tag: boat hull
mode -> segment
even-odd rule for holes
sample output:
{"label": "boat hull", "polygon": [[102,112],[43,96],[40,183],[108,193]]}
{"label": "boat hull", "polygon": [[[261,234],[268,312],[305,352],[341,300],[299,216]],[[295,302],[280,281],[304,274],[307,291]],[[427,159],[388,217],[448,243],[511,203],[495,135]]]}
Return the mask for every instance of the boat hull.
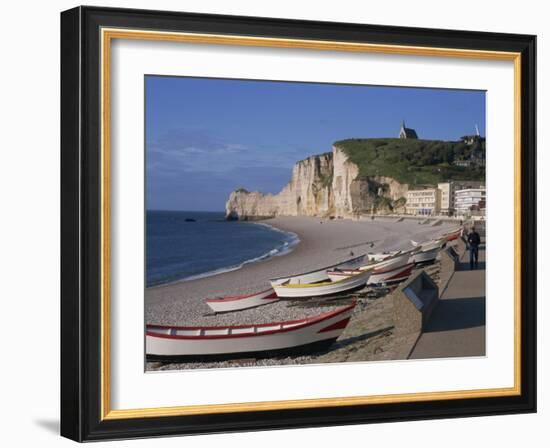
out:
{"label": "boat hull", "polygon": [[359,272],[338,281],[330,281],[317,284],[300,284],[278,285],[274,287],[276,294],[281,298],[304,298],[324,296],[328,296],[353,291],[362,288],[366,284],[372,273],[371,270],[367,272]]}
{"label": "boat hull", "polygon": [[373,261],[374,262],[379,262],[391,257],[392,257],[398,253],[400,252],[398,251],[388,251],[390,252],[370,253],[368,255],[369,260]]}
{"label": "boat hull", "polygon": [[369,280],[368,285],[389,284],[402,281],[408,278],[412,272],[413,266],[414,268],[414,263],[410,263],[403,266],[396,268],[387,270],[383,270],[379,272],[375,271]]}
{"label": "boat hull", "polygon": [[270,289],[254,294],[243,296],[239,296],[216,299],[207,299],[206,303],[214,312],[218,313],[238,311],[264,305],[275,302],[279,300],[273,289],[269,288]]}
{"label": "boat hull", "polygon": [[413,263],[418,264],[431,262],[435,260],[441,248],[437,247],[432,249],[424,251],[424,250],[413,255],[409,259],[409,263]]}
{"label": "boat hull", "polygon": [[458,229],[458,230],[445,234],[444,236],[447,242],[453,241],[457,239],[462,236],[463,230],[464,229]]}
{"label": "boat hull", "polygon": [[[367,285],[389,284],[402,281],[409,277],[414,266],[414,263],[410,263],[396,268],[382,269],[375,269],[367,282]],[[333,281],[337,281],[355,274],[355,271],[347,271],[329,271],[329,276]]]}
{"label": "boat hull", "polygon": [[353,268],[359,266],[364,260],[366,255],[361,256],[346,260],[343,262],[313,271],[292,276],[271,279],[270,282],[273,288],[279,285],[286,284],[306,284],[323,282],[329,279],[326,271],[339,267],[344,267]]}
{"label": "boat hull", "polygon": [[210,358],[257,357],[271,356],[275,353],[292,352],[302,352],[315,349],[326,348],[337,339],[344,330],[351,317],[355,303],[321,315],[296,321],[281,322],[246,326],[218,327],[172,327],[148,325],[146,336],[146,354],[148,360],[178,359],[197,360],[202,360]]}
{"label": "boat hull", "polygon": [[310,355],[320,353],[327,351],[330,347],[337,339],[335,336],[334,338],[322,340],[293,347],[260,351],[239,352],[211,354],[193,354],[189,355],[185,354],[165,355],[149,354],[145,355],[148,362],[212,362],[239,359],[245,359],[249,358],[258,359],[273,358],[287,356],[298,356],[307,354]]}
{"label": "boat hull", "polygon": [[390,258],[383,260],[379,262],[369,264],[359,267],[359,270],[365,271],[375,269],[373,270],[390,269],[397,268],[406,265],[409,261],[409,259],[417,250],[413,251],[409,251],[401,253],[394,255]]}

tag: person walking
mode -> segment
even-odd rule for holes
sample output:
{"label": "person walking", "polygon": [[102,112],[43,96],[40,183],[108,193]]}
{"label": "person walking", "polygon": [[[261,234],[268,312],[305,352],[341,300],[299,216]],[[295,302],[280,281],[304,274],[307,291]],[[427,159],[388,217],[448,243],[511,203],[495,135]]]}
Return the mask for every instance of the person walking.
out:
{"label": "person walking", "polygon": [[479,246],[481,241],[480,236],[476,231],[473,226],[469,234],[467,239],[469,247],[470,255],[470,269],[477,268],[478,264],[478,260]]}

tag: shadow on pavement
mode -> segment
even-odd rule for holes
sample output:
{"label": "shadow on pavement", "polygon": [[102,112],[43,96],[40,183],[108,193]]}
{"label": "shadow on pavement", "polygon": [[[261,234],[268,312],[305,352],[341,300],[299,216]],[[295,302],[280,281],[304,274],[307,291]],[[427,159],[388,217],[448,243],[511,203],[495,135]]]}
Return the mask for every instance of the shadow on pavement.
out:
{"label": "shadow on pavement", "polygon": [[477,327],[485,325],[486,317],[486,308],[485,297],[476,297],[474,298],[464,298],[441,300],[438,304],[432,315],[429,323],[424,331],[426,333],[433,332],[454,330]]}
{"label": "shadow on pavement", "polygon": [[[470,270],[470,265],[469,261],[465,261],[467,262],[459,262],[456,270],[459,271],[466,271]],[[479,261],[477,267],[473,269],[476,270],[485,270],[486,268],[486,263],[483,261]]]}

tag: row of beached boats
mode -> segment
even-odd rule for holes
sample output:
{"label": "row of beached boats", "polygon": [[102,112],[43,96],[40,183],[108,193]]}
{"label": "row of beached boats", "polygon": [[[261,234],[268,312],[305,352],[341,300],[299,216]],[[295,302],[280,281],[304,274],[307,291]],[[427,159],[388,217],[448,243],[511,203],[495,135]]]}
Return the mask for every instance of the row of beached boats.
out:
{"label": "row of beached boats", "polygon": [[[180,360],[185,361],[270,356],[275,356],[283,352],[288,353],[311,352],[328,347],[338,338],[348,324],[355,305],[354,303],[319,315],[298,320],[250,325],[184,327],[156,325],[146,325],[146,351],[148,360]],[[408,250],[365,254],[317,270],[270,280],[271,287],[262,291],[245,295],[206,299],[206,304],[216,313],[239,311],[275,302],[283,298],[301,299],[348,294],[365,286],[390,285],[402,282],[410,276],[415,265],[433,262],[445,244],[462,236],[462,227],[443,235],[439,238],[419,243],[411,240],[413,248]]]}

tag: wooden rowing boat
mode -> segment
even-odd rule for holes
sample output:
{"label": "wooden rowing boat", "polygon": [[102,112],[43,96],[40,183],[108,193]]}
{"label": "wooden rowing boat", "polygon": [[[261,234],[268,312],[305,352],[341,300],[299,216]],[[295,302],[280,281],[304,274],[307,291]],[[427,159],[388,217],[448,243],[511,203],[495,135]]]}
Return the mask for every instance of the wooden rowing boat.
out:
{"label": "wooden rowing boat", "polygon": [[328,280],[327,271],[338,267],[353,268],[359,266],[365,259],[366,255],[362,255],[344,261],[340,263],[336,264],[312,271],[307,272],[290,276],[274,278],[269,281],[274,289],[277,285],[286,284],[306,284],[322,282]]}
{"label": "wooden rowing boat", "polygon": [[427,263],[435,260],[439,252],[445,245],[447,241],[446,238],[440,238],[442,239],[432,240],[416,245],[418,251],[409,257],[409,262],[417,264],[422,263]]}
{"label": "wooden rowing boat", "polygon": [[218,313],[225,312],[237,311],[251,308],[275,302],[279,300],[272,287],[267,290],[246,295],[233,296],[229,296],[221,298],[216,298],[206,299],[207,305],[214,311]]}
{"label": "wooden rowing boat", "polygon": [[276,356],[283,354],[313,353],[329,347],[342,333],[350,320],[356,302],[319,315],[297,320],[248,325],[207,327],[185,327],[154,325],[146,325],[146,355],[148,360],[167,360],[178,359],[184,361],[200,361],[216,359]]}
{"label": "wooden rowing boat", "polygon": [[463,228],[457,228],[459,229],[445,233],[443,236],[446,240],[448,242],[455,240],[462,236],[463,230]]}
{"label": "wooden rowing boat", "polygon": [[424,250],[423,249],[416,253],[410,256],[408,262],[416,264],[427,263],[434,261],[437,257],[437,256],[441,249],[440,247],[432,247],[434,248]]}
{"label": "wooden rowing boat", "polygon": [[401,251],[384,251],[386,252],[370,253],[367,254],[370,261],[377,262],[385,260],[398,254]]}
{"label": "wooden rowing boat", "polygon": [[[379,270],[383,269],[387,270],[388,269],[398,268],[405,265],[409,263],[409,260],[411,256],[420,251],[420,248],[414,248],[407,251],[398,251],[394,254],[380,261],[376,262],[372,262],[366,265],[361,266],[357,269],[363,271],[375,269]],[[341,270],[338,267],[337,270]]]}
{"label": "wooden rowing boat", "polygon": [[[398,267],[383,268],[376,268],[372,269],[372,273],[367,282],[367,285],[390,284],[400,282],[408,278],[412,272],[415,263],[409,263]],[[328,274],[332,281],[341,281],[344,279],[351,278],[359,272],[362,272],[359,270],[331,270]]]}
{"label": "wooden rowing boat", "polygon": [[432,248],[435,247],[440,247],[440,248],[445,244],[447,240],[446,237],[440,237],[442,238],[432,239],[427,241],[421,242],[417,242],[413,240],[410,240],[412,245],[416,248],[422,248],[423,250],[427,250]]}
{"label": "wooden rowing boat", "polygon": [[329,280],[324,282],[304,284],[285,284],[275,285],[274,288],[277,295],[282,298],[305,298],[332,295],[351,291],[362,288],[367,282],[371,274],[371,271],[360,271],[356,270],[354,274],[338,281],[333,281]]}

